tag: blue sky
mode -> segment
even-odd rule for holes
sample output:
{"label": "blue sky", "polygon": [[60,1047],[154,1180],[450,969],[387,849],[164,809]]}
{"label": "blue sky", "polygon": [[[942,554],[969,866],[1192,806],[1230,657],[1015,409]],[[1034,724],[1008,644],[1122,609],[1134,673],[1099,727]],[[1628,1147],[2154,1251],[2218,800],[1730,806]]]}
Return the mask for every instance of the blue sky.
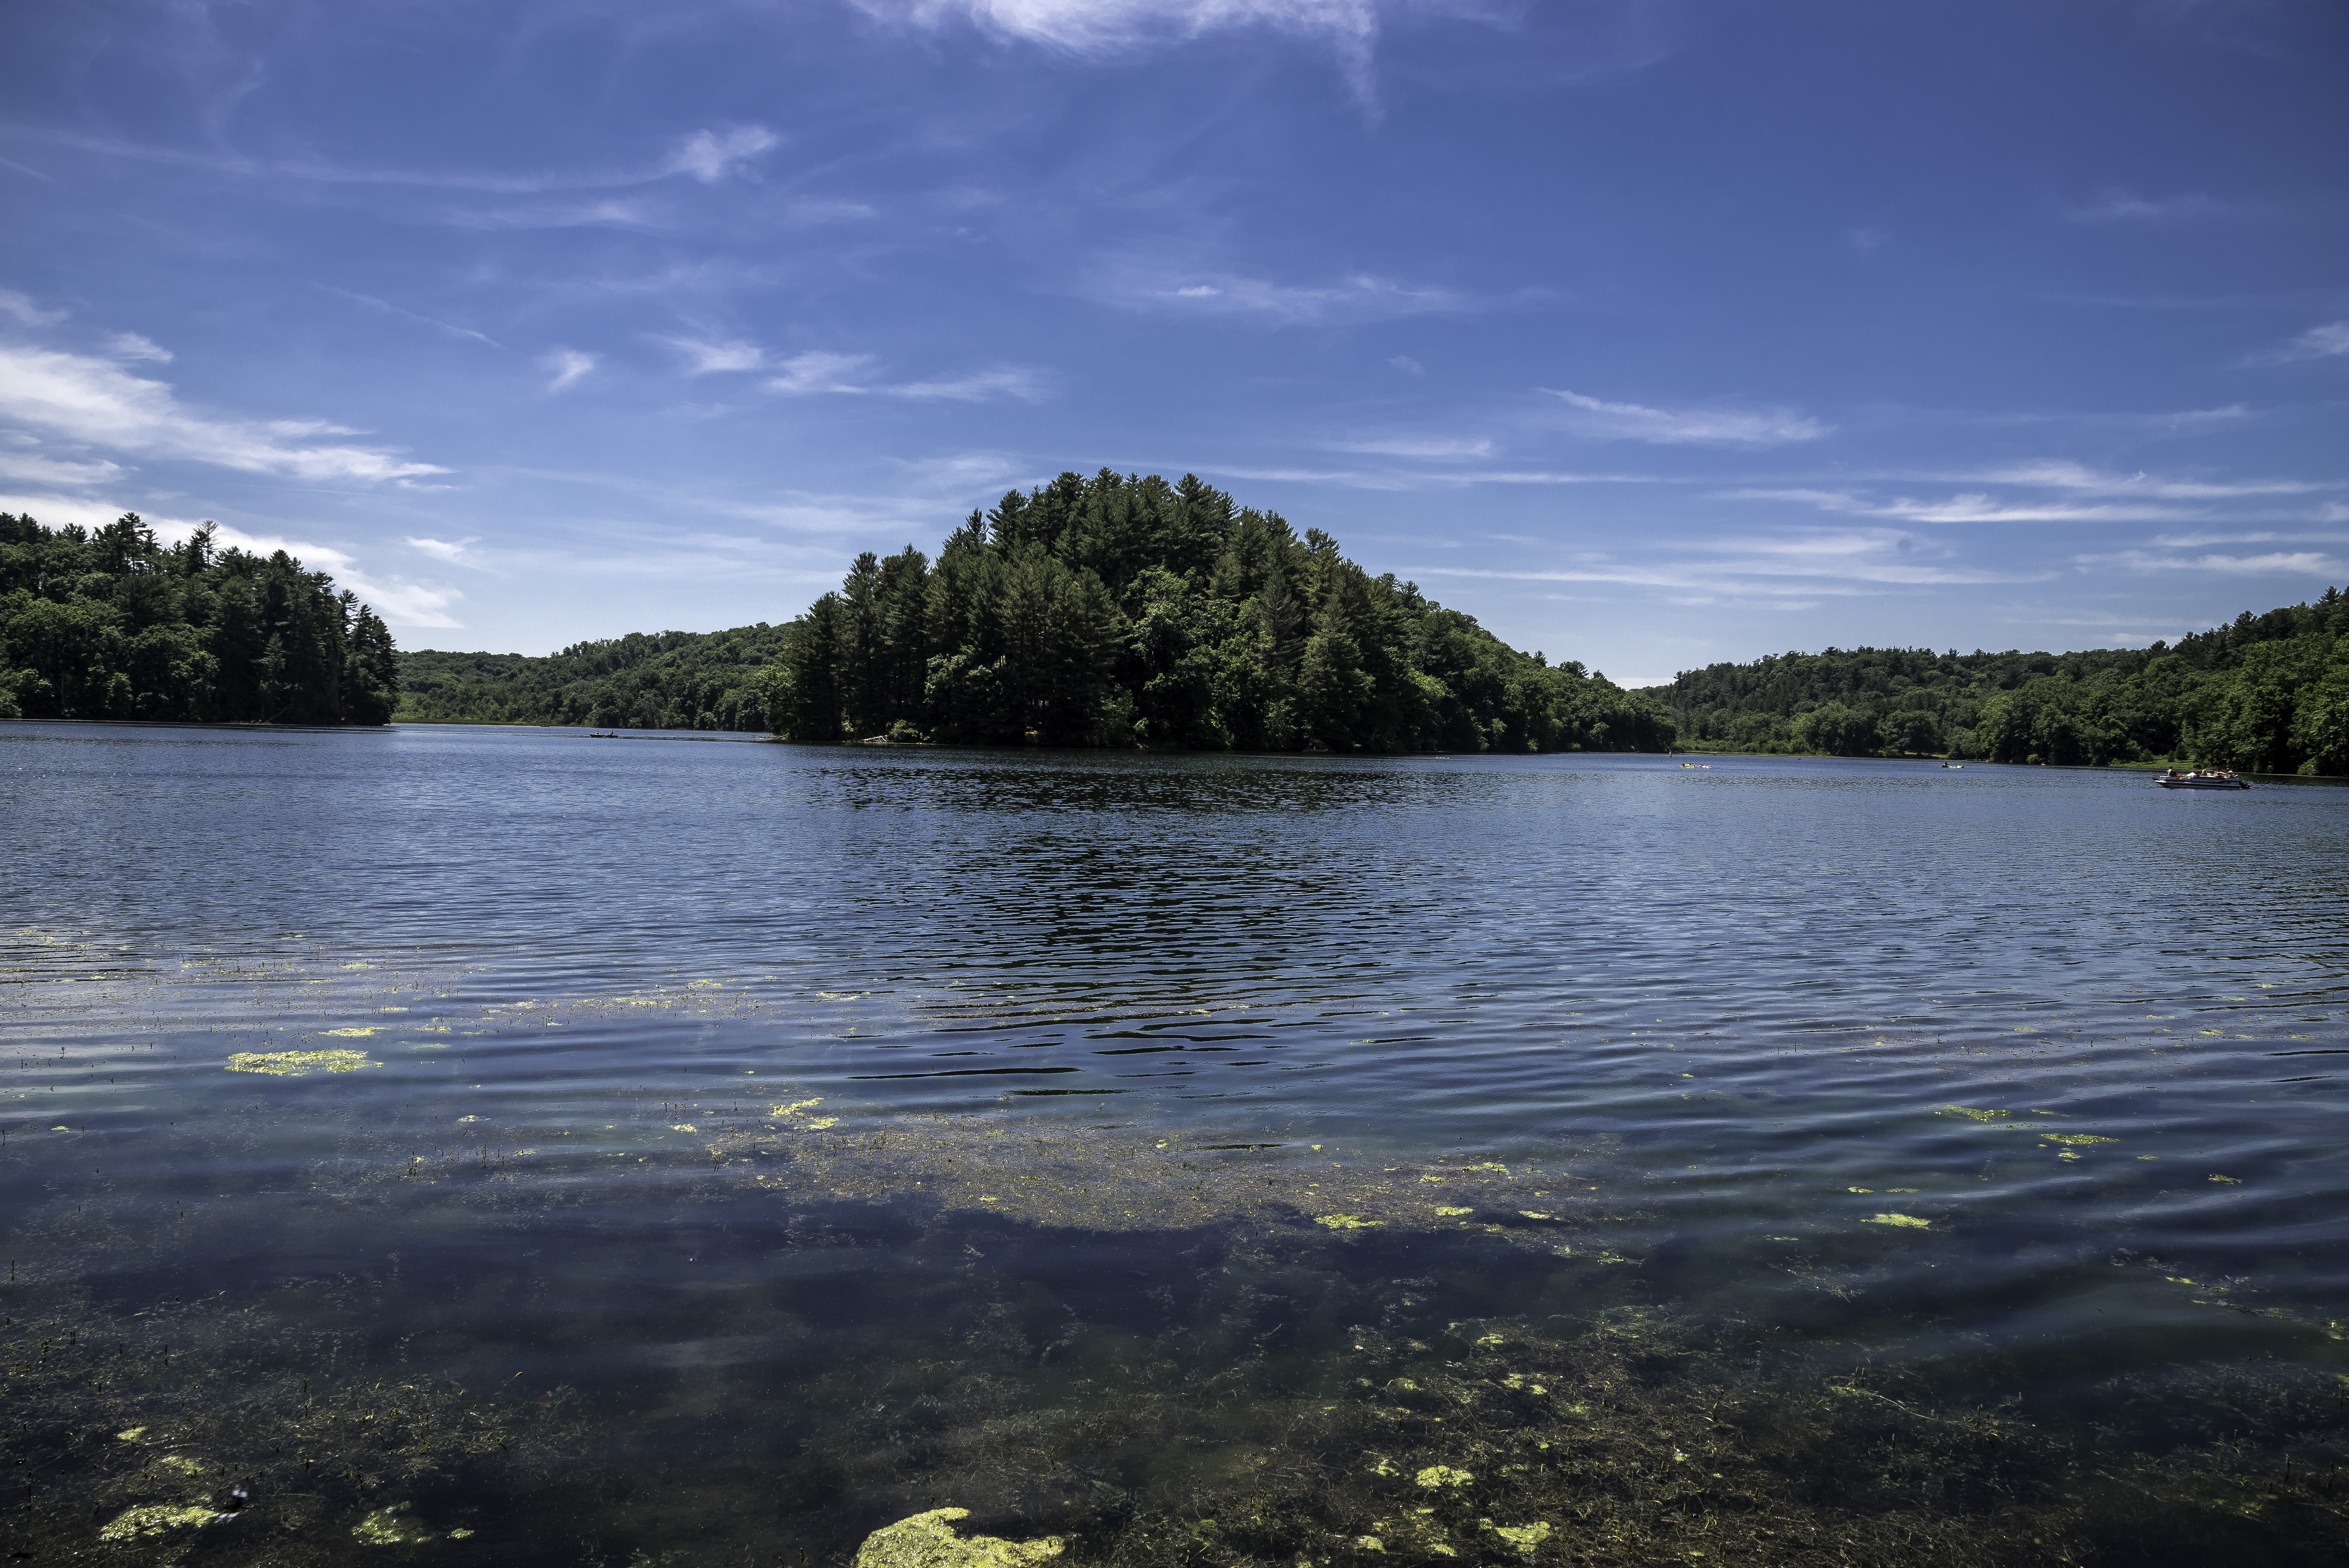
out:
{"label": "blue sky", "polygon": [[2332,3],[1502,0],[562,0],[80,1],[6,8],[0,28],[0,505],[59,523],[137,509],[170,532],[206,518],[337,573],[386,611],[404,645],[543,652],[584,637],[788,619],[864,550],[934,544],[969,509],[1067,468],[1196,473],[1478,616],[1511,642],[1642,682],[1715,660],[1857,643],[1995,648],[2140,645],[2349,580],[2349,12]]}

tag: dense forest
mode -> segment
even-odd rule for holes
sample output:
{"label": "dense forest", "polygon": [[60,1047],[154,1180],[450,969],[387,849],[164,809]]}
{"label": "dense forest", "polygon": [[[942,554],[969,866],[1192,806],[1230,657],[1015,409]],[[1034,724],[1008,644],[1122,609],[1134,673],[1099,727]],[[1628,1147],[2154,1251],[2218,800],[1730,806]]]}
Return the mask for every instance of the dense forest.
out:
{"label": "dense forest", "polygon": [[0,513],[0,717],[76,718],[380,725],[390,717],[398,681],[396,650],[385,624],[353,594],[280,550],[265,558],[236,549],[216,549],[216,531],[207,522],[181,545],[165,547],[135,512],[93,531],[70,523],[51,531],[29,516]]}
{"label": "dense forest", "polygon": [[885,559],[860,556],[838,593],[825,594],[787,629],[781,658],[762,683],[770,723],[778,734],[804,742],[880,738],[957,743],[1347,752],[1662,750],[1672,732],[1659,707],[1573,662],[1557,665],[1509,648],[1467,616],[1428,601],[1413,584],[1367,573],[1317,529],[1299,536],[1279,515],[1242,507],[1191,475],[1177,483],[1103,470],[1088,479],[1073,472],[968,517],[931,560],[911,546]]}
{"label": "dense forest", "polygon": [[398,721],[523,724],[748,731],[768,728],[762,681],[781,654],[787,628],[761,624],[709,634],[667,632],[578,644],[550,656],[418,651],[401,654]]}
{"label": "dense forest", "polygon": [[1072,474],[969,517],[932,562],[917,549],[857,559],[842,585],[790,624],[699,634],[672,632],[579,645],[548,657],[420,651],[403,655],[399,719],[753,730],[813,743],[879,738],[953,743],[1362,751],[1663,749],[1671,736],[1660,707],[1588,671],[1512,651],[1465,615],[1444,610],[1390,576],[1371,578],[1315,530],[1299,538],[1278,516],[1246,509],[1190,476],[1177,484],[1103,471],[1090,480]]}
{"label": "dense forest", "polygon": [[1651,693],[1668,704],[1686,748],[1862,756],[1887,753],[1941,754],[2005,762],[2090,765],[2158,759],[2260,771],[2349,776],[2349,597],[2330,588],[2316,602],[2241,615],[2230,624],[2142,650],[2023,654],[1865,648],[1778,655],[1689,672]]}

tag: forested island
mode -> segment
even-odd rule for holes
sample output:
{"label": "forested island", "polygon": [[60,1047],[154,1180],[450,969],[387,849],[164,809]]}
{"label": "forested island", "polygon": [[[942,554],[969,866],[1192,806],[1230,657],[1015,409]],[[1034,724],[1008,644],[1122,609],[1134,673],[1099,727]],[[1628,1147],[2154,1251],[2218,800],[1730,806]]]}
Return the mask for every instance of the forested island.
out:
{"label": "forested island", "polygon": [[2240,615],[2232,624],[2141,650],[2100,650],[2057,655],[1863,648],[1778,655],[1689,672],[1650,692],[1669,706],[1683,749],[1855,756],[1917,754],[2061,766],[2158,760],[2265,772],[2349,776],[2349,598],[2334,587],[2312,603]]}
{"label": "forested island", "polygon": [[1668,686],[1628,692],[1582,665],[1521,653],[1392,576],[1370,576],[1318,529],[1299,535],[1277,514],[1245,508],[1192,476],[1174,482],[1102,470],[1089,479],[1073,473],[969,515],[932,560],[916,549],[857,558],[842,586],[791,622],[707,634],[668,632],[581,644],[549,657],[420,651],[402,655],[398,719],[760,731],[809,743],[854,740],[1366,752],[1680,749],[1843,756],[1925,756],[2064,765],[2166,761],[2273,772],[2349,775],[2349,602],[2340,591],[2146,649],[2049,653],[1828,648],[1684,672]]}
{"label": "forested island", "polygon": [[1583,667],[1512,650],[1466,615],[1428,601],[1413,584],[1367,573],[1317,529],[1299,535],[1278,514],[1246,508],[1190,475],[1175,482],[1103,470],[1089,479],[1073,473],[969,515],[932,560],[917,549],[857,558],[842,585],[788,624],[582,644],[544,660],[426,652],[404,655],[401,718],[770,729],[787,739],[822,743],[870,738],[967,744],[1360,752],[1664,750],[1672,732],[1660,705]]}
{"label": "forested island", "polygon": [[0,513],[0,717],[154,720],[372,726],[389,720],[398,682],[396,648],[385,623],[352,593],[280,550],[266,557],[216,546],[216,531],[207,522],[179,546],[164,546],[136,512],[92,531],[71,523],[49,530],[28,515]]}

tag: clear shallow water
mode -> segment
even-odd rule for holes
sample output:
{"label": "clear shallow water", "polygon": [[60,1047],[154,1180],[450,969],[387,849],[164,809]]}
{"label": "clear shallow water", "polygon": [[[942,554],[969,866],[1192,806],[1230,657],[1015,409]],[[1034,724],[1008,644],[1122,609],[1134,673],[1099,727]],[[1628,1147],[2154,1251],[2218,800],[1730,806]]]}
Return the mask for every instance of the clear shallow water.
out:
{"label": "clear shallow water", "polygon": [[[2336,1549],[2328,1476],[2344,1385],[2342,1060],[2349,1049],[2349,791],[2162,792],[2139,774],[1786,759],[1224,758],[804,748],[456,729],[269,734],[15,724],[0,727],[7,1039],[0,1155],[16,1451],[42,1552],[72,1552],[134,1503],[215,1508],[240,1477],[255,1501],[233,1520],[160,1528],[108,1551],[326,1562],[378,1551],[354,1526],[511,1559],[835,1557],[905,1512],[960,1502],[1008,1534],[1064,1533],[1078,1558],[1217,1562],[1381,1556],[1663,1560],[1707,1550],[1790,1561],[1805,1528],[1899,1556],[1888,1518],[1982,1561],[2127,1552],[2082,1464],[2183,1467],[2221,1556]],[[356,1049],[368,1066],[287,1077],[226,1070],[234,1054]],[[1817,1470],[1899,1465],[1917,1474],[1820,1501]],[[1948,1443],[1989,1420],[2034,1483]],[[1482,1479],[1418,1487],[1431,1458]],[[1801,1439],[1803,1400],[1842,1414]]]}

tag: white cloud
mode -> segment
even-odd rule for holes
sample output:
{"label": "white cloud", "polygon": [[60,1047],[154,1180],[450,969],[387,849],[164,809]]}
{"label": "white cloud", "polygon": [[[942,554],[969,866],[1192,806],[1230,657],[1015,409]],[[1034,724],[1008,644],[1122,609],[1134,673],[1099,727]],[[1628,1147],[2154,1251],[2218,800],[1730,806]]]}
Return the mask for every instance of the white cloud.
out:
{"label": "white cloud", "polygon": [[[2307,495],[2342,490],[2343,482],[2270,479],[2219,480],[2114,473],[2064,460],[2050,460],[1967,473],[1930,476],[1942,481],[2008,487],[2010,494],[1973,489],[1939,499],[1886,498],[1860,488],[1753,487],[1717,492],[1717,499],[1801,502],[1832,512],[1930,523],[2137,522],[2202,522],[2220,521],[2222,512],[2205,503]],[[2267,511],[2236,512],[2234,516],[2310,521],[2304,513]]]}
{"label": "white cloud", "polygon": [[2043,487],[2108,496],[2147,496],[2163,499],[2232,499],[2256,496],[2304,494],[2344,488],[2342,483],[2281,480],[2254,480],[2225,482],[2158,478],[2142,471],[2125,475],[2094,469],[2072,461],[2050,460],[1965,476],[1987,482]]}
{"label": "white cloud", "polygon": [[1871,224],[1858,224],[1846,231],[1844,237],[1848,243],[1864,255],[1871,254],[1890,242],[1893,237],[1889,231]]}
{"label": "white cloud", "polygon": [[2279,552],[2251,556],[2208,553],[2197,556],[2158,556],[2135,551],[2106,557],[2081,557],[2083,565],[2112,560],[2139,572],[2183,571],[2234,576],[2299,575],[2332,578],[2349,569],[2342,560],[2315,552]]}
{"label": "white cloud", "polygon": [[543,357],[541,364],[552,376],[546,389],[552,394],[565,390],[594,371],[601,356],[589,353],[569,349],[558,349]]}
{"label": "white cloud", "polygon": [[2202,193],[2187,193],[2167,198],[2146,198],[2123,188],[2111,188],[2087,201],[2065,205],[2064,215],[2078,222],[2167,222],[2233,215],[2240,209]]}
{"label": "white cloud", "polygon": [[893,459],[918,486],[952,492],[964,491],[978,486],[992,487],[1013,480],[1019,473],[1016,464],[999,453],[972,452],[917,459]]}
{"label": "white cloud", "polygon": [[25,346],[0,346],[0,420],[91,446],[133,455],[191,459],[249,472],[277,473],[309,480],[388,480],[450,471],[438,466],[405,460],[387,449],[316,441],[311,437],[356,433],[318,421],[259,422],[206,418],[179,403],[168,384],[132,375],[109,359]]}
{"label": "white cloud", "polygon": [[975,373],[962,377],[927,380],[874,388],[884,395],[918,400],[981,401],[999,396],[1032,402],[1040,400],[1043,395],[1039,377],[1032,372],[1019,367],[1005,367]]}
{"label": "white cloud", "polygon": [[63,311],[46,311],[37,306],[30,297],[16,290],[0,289],[0,315],[5,315],[27,326],[35,326],[51,325],[65,318]]}
{"label": "white cloud", "polygon": [[688,139],[674,156],[669,166],[673,171],[689,174],[706,183],[714,183],[730,172],[736,165],[771,149],[780,143],[776,134],[761,126],[738,127],[722,132],[701,130]]}
{"label": "white cloud", "polygon": [[2258,365],[2276,365],[2349,356],[2349,319],[2323,325],[2312,328],[2276,348],[2251,356],[2248,363]]}
{"label": "white cloud", "polygon": [[1955,565],[1946,551],[1920,545],[1913,537],[1891,529],[1840,529],[1698,542],[1674,552],[1684,559],[1626,562],[1604,552],[1586,555],[1554,569],[1512,571],[1435,567],[1413,568],[1413,574],[1550,583],[1607,583],[1764,601],[1863,595],[1901,589],[1997,584],[2044,579],[2044,573],[2023,576]]}
{"label": "white cloud", "polygon": [[1491,454],[1494,445],[1489,438],[1402,438],[1334,443],[1334,449],[1370,455],[1439,459],[1460,459],[1484,458]]}
{"label": "white cloud", "polygon": [[169,363],[176,357],[172,353],[140,335],[130,333],[116,333],[107,340],[108,352],[117,359]]}
{"label": "white cloud", "polygon": [[958,16],[999,36],[1017,37],[1078,55],[1103,55],[1188,39],[1227,28],[1257,27],[1323,40],[1332,47],[1357,92],[1367,95],[1369,62],[1380,31],[1377,0],[855,0],[869,14],[933,28]]}
{"label": "white cloud", "polygon": [[863,394],[871,388],[854,383],[849,378],[874,361],[873,355],[847,355],[811,350],[782,361],[779,366],[781,373],[765,383],[770,390],[792,396],[828,393]]}
{"label": "white cloud", "polygon": [[1425,366],[1416,359],[1407,356],[1397,356],[1390,358],[1386,363],[1392,367],[1410,375],[1424,375]]}
{"label": "white cloud", "polygon": [[1178,310],[1195,314],[1259,317],[1294,324],[1377,321],[1433,315],[1464,315],[1486,307],[1476,298],[1438,286],[1408,284],[1370,274],[1356,274],[1328,284],[1290,284],[1220,272],[1185,283],[1133,269],[1122,269],[1092,291],[1107,303],[1131,309]]}
{"label": "white cloud", "polygon": [[43,456],[36,452],[21,450],[0,450],[0,478],[38,483],[85,486],[112,483],[126,471],[119,466],[105,459],[80,461]]}
{"label": "white cloud", "polygon": [[764,352],[758,345],[744,341],[715,342],[685,338],[665,338],[665,342],[688,356],[690,362],[687,374],[693,376],[721,372],[745,372],[761,368],[764,363]]}
{"label": "white cloud", "polygon": [[1833,427],[1810,418],[1775,409],[1755,411],[1722,409],[1670,411],[1631,403],[1609,402],[1568,390],[1541,388],[1576,411],[1567,418],[1569,429],[1592,438],[1632,439],[1661,444],[1700,444],[1742,446],[1770,446],[1816,439],[1832,433]]}
{"label": "white cloud", "polygon": [[1043,396],[1040,378],[1032,371],[1018,367],[999,367],[957,377],[895,383],[878,382],[863,374],[876,362],[874,356],[808,351],[781,362],[778,374],[764,384],[770,390],[788,396],[825,394],[890,397],[919,401],[981,401],[1000,396],[1035,402]]}
{"label": "white cloud", "polygon": [[471,564],[468,554],[469,547],[478,542],[478,536],[471,536],[464,539],[451,542],[425,537],[408,537],[403,542],[407,545],[440,561],[453,564]]}

